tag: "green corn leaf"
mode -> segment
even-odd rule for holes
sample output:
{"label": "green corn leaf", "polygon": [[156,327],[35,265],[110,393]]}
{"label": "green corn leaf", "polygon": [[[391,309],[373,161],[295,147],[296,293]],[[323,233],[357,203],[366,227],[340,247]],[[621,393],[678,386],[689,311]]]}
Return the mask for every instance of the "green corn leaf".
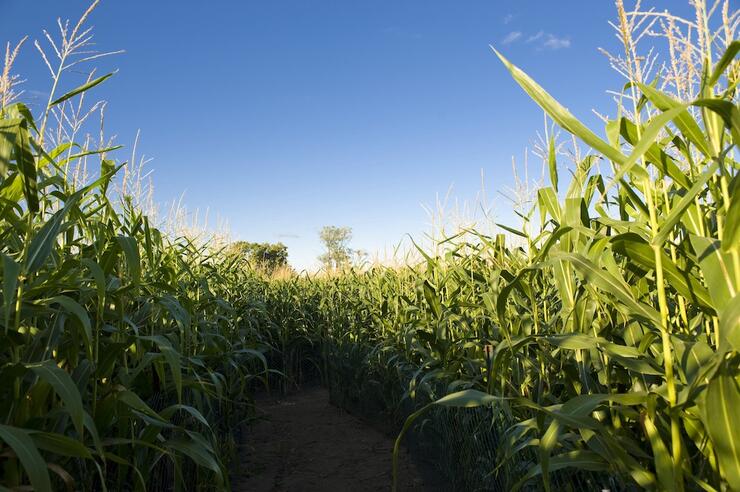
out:
{"label": "green corn leaf", "polygon": [[264,372],[266,372],[270,369],[266,358],[264,353],[258,350],[252,349],[241,349],[234,352],[235,354],[242,355],[246,355],[250,358],[256,358],[261,362]]}
{"label": "green corn leaf", "polygon": [[23,120],[18,127],[18,134],[15,149],[15,154],[18,171],[22,181],[24,194],[28,207],[31,212],[38,212],[39,208],[39,204],[36,163],[31,148],[31,140],[28,130],[26,120]]}
{"label": "green corn leaf", "polygon": [[606,340],[602,338],[598,338],[593,336],[580,333],[566,333],[564,334],[540,337],[544,340],[552,344],[565,349],[574,350],[583,350],[596,349],[599,342],[606,342]]}
{"label": "green corn leaf", "polygon": [[51,492],[51,483],[46,463],[32,439],[24,429],[0,424],[0,438],[8,445],[12,448],[18,458],[30,480],[32,487],[38,492]]}
{"label": "green corn leaf", "polygon": [[4,175],[9,172],[11,164],[10,164],[12,152],[16,145],[20,125],[23,120],[21,119],[0,119],[0,175]]}
{"label": "green corn leaf", "polygon": [[[705,135],[701,128],[687,110],[680,112],[674,119],[674,123],[684,136],[695,145],[705,156],[711,156],[712,152]],[[664,112],[676,108],[683,107],[683,104],[673,99],[669,96],[650,86],[645,84],[638,83],[637,85],[645,96],[659,109]]]}
{"label": "green corn leaf", "polygon": [[99,303],[104,303],[106,291],[106,277],[101,267],[91,258],[82,258],[80,261],[90,272],[94,280]]}
{"label": "green corn leaf", "polygon": [[104,196],[106,194],[112,177],[115,173],[117,169],[114,162],[104,158],[101,162],[101,176],[105,177],[105,180],[101,184],[101,189]]}
{"label": "green corn leaf", "polygon": [[174,451],[182,454],[190,458],[199,466],[211,470],[214,474],[218,485],[224,484],[224,473],[216,457],[211,453],[204,449],[202,445],[197,444],[194,442],[182,439],[166,441],[165,446]]}
{"label": "green corn leaf", "polygon": [[710,77],[709,77],[707,85],[711,88],[717,83],[722,75],[735,58],[740,50],[740,41],[734,39],[729,45],[716,65]]}
{"label": "green corn leaf", "polygon": [[690,189],[686,191],[686,194],[682,196],[678,203],[673,207],[668,215],[662,221],[656,234],[650,242],[654,245],[662,245],[673,231],[674,227],[678,224],[687,208],[694,203],[695,197],[705,191],[705,185],[718,169],[718,164],[716,159],[696,180]]}
{"label": "green corn leaf", "polygon": [[691,103],[696,106],[708,108],[715,113],[722,119],[726,126],[730,131],[735,145],[740,145],[740,110],[733,102],[719,99],[700,99]]}
{"label": "green corn leaf", "polygon": [[536,410],[544,413],[556,419],[561,423],[576,429],[590,429],[595,431],[600,429],[601,425],[597,420],[590,416],[571,412],[563,411],[563,405],[554,405],[547,407],[543,407],[525,398],[519,398],[515,400],[518,405]]}
{"label": "green corn leaf", "polygon": [[627,160],[626,156],[603,140],[579,121],[565,108],[524,72],[512,64],[494,48],[492,48],[496,54],[512,75],[514,79],[524,90],[558,125],[579,138],[592,148],[600,152],[609,159],[621,165]]}
{"label": "green corn leaf", "polygon": [[[647,150],[644,155],[651,163],[672,179],[678,184],[684,188],[689,188],[691,183],[684,171],[680,169],[672,157],[667,154],[657,143],[653,143]],[[633,122],[623,117],[620,121],[620,132],[630,144],[635,145],[639,141],[637,127]]]}
{"label": "green corn leaf", "polygon": [[527,287],[525,282],[523,282],[524,277],[530,272],[537,270],[537,267],[532,267],[530,268],[524,268],[501,289],[496,300],[496,308],[500,323],[504,323],[506,318],[505,316],[507,300],[512,290],[516,289],[526,295],[527,291]]}
{"label": "green corn leaf", "polygon": [[39,449],[51,452],[58,455],[84,459],[93,459],[90,451],[80,442],[61,434],[48,432],[36,431],[30,431],[29,434],[35,444]]}
{"label": "green corn leaf", "polygon": [[3,116],[6,118],[15,120],[19,120],[21,119],[26,121],[30,129],[34,130],[34,132],[38,133],[38,129],[36,125],[31,111],[26,104],[20,102],[16,102],[6,107],[0,113],[0,120]]}
{"label": "green corn leaf", "polygon": [[639,217],[640,220],[631,223],[648,222],[647,218],[649,217],[649,212],[648,208],[638,195],[631,185],[625,182],[625,180],[621,180],[620,193],[623,192],[629,199],[629,204],[633,206],[636,211],[640,213],[642,217]]}
{"label": "green corn leaf", "polygon": [[591,231],[587,228],[590,221],[589,213],[584,199],[580,197],[574,198],[569,197],[565,199],[565,206],[563,212],[563,222],[567,225],[572,227],[576,230],[587,234],[591,234]]}
{"label": "green corn leaf", "polygon": [[393,472],[392,491],[397,492],[398,476],[398,462],[401,442],[404,436],[418,418],[426,413],[436,405],[445,407],[468,408],[472,408],[490,404],[494,402],[506,400],[505,398],[498,397],[476,390],[469,389],[457,392],[446,396],[421,408],[421,409],[411,414],[405,421],[401,431],[397,437],[394,445],[392,461],[393,463]]}
{"label": "green corn leaf", "polygon": [[538,252],[534,263],[544,261],[547,257],[552,247],[566,234],[573,230],[573,228],[569,226],[563,226],[561,225],[551,233],[545,243],[542,247]]}
{"label": "green corn leaf", "polygon": [[612,179],[606,187],[602,197],[607,192],[626,175],[628,174],[639,159],[643,157],[654,144],[655,140],[665,125],[678,116],[680,113],[685,111],[686,106],[678,106],[660,114],[653,118],[642,132],[640,140],[635,144],[629,157],[622,163]]}
{"label": "green corn leaf", "polygon": [[18,203],[23,196],[23,183],[21,178],[17,173],[13,173],[0,184],[0,197],[10,203]]}
{"label": "green corn leaf", "polygon": [[156,335],[152,336],[145,336],[137,337],[141,340],[147,340],[156,344],[170,367],[178,398],[178,402],[181,402],[182,390],[182,372],[180,360],[180,353],[173,348],[172,344],[168,339],[161,335]]}
{"label": "green corn leaf", "polygon": [[101,164],[101,176],[84,187],[78,190],[75,194],[70,197],[70,199],[83,196],[99,187],[102,189],[104,195],[111,178],[127,164],[125,162],[116,166],[110,161],[104,160],[103,164]]}
{"label": "green corn leaf", "polygon": [[537,190],[538,196],[538,200],[541,216],[542,214],[542,224],[545,224],[545,214],[549,213],[552,218],[561,223],[561,209],[554,188],[550,187],[545,188],[541,188]]}
{"label": "green corn leaf", "polygon": [[608,141],[610,145],[616,148],[620,148],[620,143],[619,138],[620,134],[621,122],[626,119],[621,116],[615,119],[607,120],[605,127],[605,131]]}
{"label": "green corn leaf", "polygon": [[677,358],[683,371],[687,382],[692,385],[696,381],[702,370],[710,366],[710,362],[715,354],[714,350],[705,342],[700,340],[693,342],[685,342],[679,338],[674,336],[672,340]]}
{"label": "green corn leaf", "polygon": [[481,406],[488,405],[497,401],[501,401],[502,398],[479,391],[470,389],[457,392],[446,396],[434,402],[434,405],[447,407],[466,408],[471,408]]}
{"label": "green corn leaf", "polygon": [[[577,450],[561,454],[550,458],[549,463],[549,472],[553,472],[559,470],[570,467],[590,471],[604,471],[609,470],[609,464],[598,454],[591,451]],[[543,473],[542,467],[538,464],[529,469],[525,475],[511,488],[512,492],[520,490],[527,481]]]}
{"label": "green corn leaf", "polygon": [[525,234],[521,231],[515,229],[511,227],[498,223],[495,224],[508,232],[523,238],[527,238],[526,234]]}
{"label": "green corn leaf", "polygon": [[695,252],[710,295],[716,310],[726,306],[737,293],[738,286],[734,282],[733,271],[734,273],[733,261],[731,255],[723,252],[719,241],[700,236],[690,235],[690,242]]}
{"label": "green corn leaf", "polygon": [[131,277],[134,284],[138,284],[141,277],[141,262],[139,252],[138,244],[135,238],[127,236],[117,236],[116,239],[124,254],[129,274]]}
{"label": "green corn leaf", "polygon": [[[661,251],[663,272],[669,286],[673,288],[684,297],[701,306],[715,311],[709,293],[699,280],[689,273],[681,272],[666,253]],[[614,237],[612,240],[614,251],[624,255],[641,267],[648,270],[656,270],[655,253],[649,243],[636,234],[632,233],[626,233]]]}
{"label": "green corn leaf", "polygon": [[653,452],[653,457],[657,474],[658,481],[662,490],[675,490],[676,484],[676,478],[672,458],[657,428],[654,423],[652,418],[647,416],[643,420],[645,430],[648,436]]}
{"label": "green corn leaf", "polygon": [[191,319],[189,314],[187,311],[177,299],[172,296],[165,296],[158,300],[158,303],[166,309],[170,314],[182,331],[190,328]]}
{"label": "green corn leaf", "polygon": [[592,282],[601,290],[612,295],[628,308],[633,313],[643,319],[651,322],[657,329],[661,326],[659,313],[653,308],[637,301],[624,281],[615,277],[607,271],[600,268],[587,258],[577,253],[558,253],[554,255],[555,259],[563,259],[569,261],[584,277],[587,281]]}
{"label": "green corn leaf", "polygon": [[52,107],[92,88],[96,86],[109,78],[114,75],[115,71],[111,73],[107,74],[90,81],[70,91],[59,98],[53,101],[48,107]]}
{"label": "green corn leaf", "polygon": [[632,392],[634,393],[616,394],[589,394],[579,395],[568,400],[564,403],[559,411],[559,413],[575,416],[585,416],[591,413],[600,405],[609,401],[619,403],[625,405],[635,405],[642,404],[646,401],[648,394],[644,392]]}
{"label": "green corn leaf", "polygon": [[646,357],[636,358],[625,357],[615,354],[611,354],[611,360],[616,363],[633,372],[644,375],[649,375],[664,376],[664,371],[655,363],[651,364],[650,359],[644,358]]}
{"label": "green corn leaf", "polygon": [[172,405],[159,412],[162,418],[169,420],[178,411],[185,411],[197,420],[206,428],[210,430],[211,426],[202,413],[192,406],[180,404]]}
{"label": "green corn leaf", "polygon": [[98,456],[103,457],[104,453],[102,444],[97,427],[93,419],[89,413],[85,412],[84,417],[83,423],[89,434],[92,438],[93,444]]}
{"label": "green corn leaf", "polygon": [[25,264],[25,273],[33,273],[40,269],[44,264],[49,256],[56,242],[57,237],[60,232],[64,220],[71,207],[75,205],[79,199],[78,197],[72,197],[67,202],[64,207],[55,213],[38,231],[31,240],[28,253]]}
{"label": "green corn leaf", "polygon": [[58,367],[56,363],[52,360],[47,360],[40,363],[28,364],[24,365],[39,377],[51,385],[62,400],[71,417],[78,434],[82,435],[83,431],[83,424],[84,412],[82,398],[77,387],[72,379],[67,372]]}
{"label": "green corn leaf", "polygon": [[38,164],[38,168],[42,169],[50,164],[55,164],[56,169],[60,169],[59,164],[55,161],[60,155],[72,148],[77,146],[71,142],[66,142],[59,145],[47,152],[42,150],[42,154]]}
{"label": "green corn leaf", "polygon": [[644,353],[637,348],[633,346],[623,345],[606,341],[599,344],[604,350],[607,354],[611,355],[615,355],[620,357],[631,358],[640,358],[644,356]]}
{"label": "green corn leaf", "polygon": [[[68,163],[88,156],[106,154],[122,148],[123,148],[122,144],[114,146],[80,152],[70,155],[57,163],[59,166],[63,166]],[[116,168],[115,162],[104,159],[101,163],[101,176],[104,176],[108,170]],[[106,166],[102,166],[104,162]]]}
{"label": "green corn leaf", "polygon": [[549,473],[549,465],[550,457],[558,442],[561,426],[557,419],[553,419],[550,423],[547,429],[540,439],[539,446],[540,465],[545,490],[550,492],[551,488]]}
{"label": "green corn leaf", "polygon": [[740,194],[737,190],[738,186],[734,186],[730,196],[730,200],[729,209],[726,215],[722,241],[722,250],[726,252],[731,251],[740,252]]}
{"label": "green corn leaf", "polygon": [[60,296],[56,296],[45,301],[49,305],[58,305],[67,312],[73,315],[80,323],[83,329],[83,333],[88,350],[91,354],[92,340],[92,328],[90,319],[87,311],[76,301],[66,296]]}
{"label": "green corn leaf", "polygon": [[702,414],[702,420],[715,448],[722,474],[730,485],[735,484],[740,484],[740,411],[740,385],[734,376],[719,372],[710,382],[703,397]]}
{"label": "green corn leaf", "polygon": [[162,423],[165,423],[164,419],[148,405],[134,392],[127,390],[117,392],[116,399],[121,403],[128,407],[141,413],[153,419]]}
{"label": "green corn leaf", "polygon": [[726,307],[721,311],[719,318],[719,330],[721,341],[726,342],[735,350],[740,352],[740,295],[735,295],[728,303]]}
{"label": "green corn leaf", "polygon": [[2,254],[3,274],[3,300],[4,304],[3,309],[6,328],[10,325],[10,316],[15,307],[15,302],[17,293],[16,290],[17,288],[19,275],[21,270],[20,265],[7,255]]}
{"label": "green corn leaf", "polygon": [[442,306],[438,296],[435,290],[428,281],[424,281],[423,286],[423,290],[425,298],[434,315],[437,320],[441,319],[442,313]]}

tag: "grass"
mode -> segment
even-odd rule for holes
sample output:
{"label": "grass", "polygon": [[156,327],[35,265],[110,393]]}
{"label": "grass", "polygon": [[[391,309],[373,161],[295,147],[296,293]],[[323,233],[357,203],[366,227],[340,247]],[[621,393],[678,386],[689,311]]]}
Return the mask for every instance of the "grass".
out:
{"label": "grass", "polygon": [[[407,418],[398,442],[410,428],[442,409],[465,416],[463,408],[487,409],[491,422],[461,437],[470,446],[493,428],[499,437],[492,462],[460,462],[460,466],[482,466],[508,488],[558,488],[571,469],[616,477],[621,486],[665,490],[734,490],[740,482],[740,249],[740,209],[737,146],[739,140],[737,15],[724,6],[720,30],[709,32],[710,7],[696,1],[698,44],[687,47],[680,20],[667,14],[626,10],[619,1],[617,31],[626,53],[609,59],[628,78],[614,118],[605,118],[605,139],[581,123],[531,78],[496,51],[513,78],[561,129],[578,139],[570,180],[565,178],[555,132],[549,131],[541,149],[551,184],[538,189],[529,207],[519,210],[522,226],[501,226],[510,234],[486,235],[469,228],[442,240],[431,254],[419,247],[419,262],[318,277],[287,275],[264,278],[216,245],[161,232],[143,212],[139,198],[113,191],[120,165],[108,157],[115,147],[74,142],[83,121],[102,106],[82,111],[84,98],[109,76],[90,76],[82,86],[56,95],[65,65],[83,59],[89,32],[82,25],[96,3],[75,26],[61,24],[60,70],[53,70],[53,89],[39,122],[13,91],[18,81],[8,70],[18,50],[9,50],[0,86],[0,232],[2,239],[2,305],[0,339],[0,485],[7,488],[60,489],[228,489],[228,462],[234,451],[233,431],[249,416],[254,385],[278,382],[286,389],[301,380],[303,372],[318,372],[348,404],[375,396],[387,410]],[[675,61],[649,79],[650,57],[638,56],[636,29],[656,30],[660,25]]]}

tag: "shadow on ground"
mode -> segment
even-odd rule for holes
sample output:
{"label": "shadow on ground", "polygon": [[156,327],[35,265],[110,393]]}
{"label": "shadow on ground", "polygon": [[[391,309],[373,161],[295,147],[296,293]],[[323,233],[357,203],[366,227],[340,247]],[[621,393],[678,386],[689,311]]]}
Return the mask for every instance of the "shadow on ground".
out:
{"label": "shadow on ground", "polygon": [[[285,397],[262,397],[257,400],[258,413],[267,416],[247,429],[239,450],[239,459],[233,474],[232,485],[235,492],[294,491],[298,492],[339,491],[359,492],[391,490],[392,452],[394,437],[330,404],[328,391],[320,387],[311,387]],[[434,475],[428,464],[414,462],[404,448],[401,453],[399,472],[399,491],[442,491],[446,488],[429,477]]]}

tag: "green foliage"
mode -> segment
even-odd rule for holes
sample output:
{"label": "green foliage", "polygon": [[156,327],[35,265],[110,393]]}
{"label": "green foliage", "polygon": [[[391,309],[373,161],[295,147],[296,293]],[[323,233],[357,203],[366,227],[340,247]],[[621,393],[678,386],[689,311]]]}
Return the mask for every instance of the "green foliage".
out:
{"label": "green foliage", "polygon": [[[142,490],[163,485],[173,489],[227,489],[232,431],[249,417],[252,387],[279,381],[285,390],[315,371],[351,404],[374,394],[388,410],[407,417],[395,453],[405,433],[437,412],[456,412],[464,423],[470,409],[487,409],[486,420],[446,449],[461,467],[484,467],[483,475],[512,490],[540,485],[550,490],[580,473],[617,480],[621,486],[663,490],[736,490],[740,481],[740,421],[740,269],[737,146],[740,134],[735,79],[738,45],[735,41],[716,65],[707,64],[700,99],[685,104],[649,84],[629,84],[636,103],[634,114],[607,122],[607,141],[586,127],[525,73],[499,55],[517,83],[561,126],[595,151],[577,163],[570,183],[558,176],[554,139],[547,142],[551,185],[538,191],[533,210],[521,214],[525,227],[501,226],[516,236],[518,244],[472,232],[443,241],[436,256],[420,250],[424,260],[401,269],[375,268],[363,273],[351,270],[350,228],[328,227],[321,230],[326,270],[344,269],[342,275],[269,279],[252,273],[248,259],[258,268],[275,269],[288,257],[283,245],[235,244],[230,255],[213,251],[184,237],[167,238],[125,197],[118,201],[107,192],[117,169],[102,151],[73,154],[74,142],[62,142],[48,149],[29,109],[19,102],[0,109],[0,212],[2,311],[0,322],[0,489]],[[100,178],[82,187],[71,178],[68,165],[89,156],[100,156]],[[106,80],[107,74],[49,102],[62,105]],[[466,450],[497,436],[491,461]]]}
{"label": "green foliage", "polygon": [[[16,489],[31,486],[36,490],[118,490],[166,487],[176,489],[229,489],[226,461],[234,447],[232,430],[250,414],[252,382],[267,381],[267,354],[271,346],[258,327],[267,325],[253,301],[262,285],[243,259],[215,253],[185,238],[167,238],[125,197],[119,201],[106,193],[117,169],[101,158],[99,179],[83,187],[75,184],[63,166],[81,160],[68,152],[69,142],[44,150],[31,113],[20,102],[0,110],[0,228],[2,263],[2,314],[0,324],[0,488]],[[285,246],[270,247],[270,264],[286,262]],[[101,77],[54,102],[60,104],[105,80]]]}
{"label": "green foliage", "polygon": [[327,271],[341,270],[350,266],[352,261],[353,251],[349,246],[352,236],[352,229],[348,227],[324,226],[321,230],[319,234],[320,239],[327,251],[318,258]]}
{"label": "green foliage", "polygon": [[287,247],[282,243],[254,243],[243,241],[238,241],[231,244],[227,247],[227,254],[239,256],[245,259],[254,268],[262,271],[271,274],[279,269],[288,267],[288,254]]}
{"label": "green foliage", "polygon": [[[375,394],[393,412],[414,404],[402,434],[442,408],[490,408],[488,425],[446,447],[461,468],[484,466],[484,475],[511,489],[532,486],[537,479],[546,490],[581,473],[618,479],[622,486],[664,490],[737,490],[740,465],[737,403],[740,399],[739,305],[740,263],[736,238],[738,173],[734,88],[704,91],[703,100],[683,105],[651,86],[636,87],[646,121],[623,116],[608,123],[609,142],[590,131],[525,73],[501,57],[514,78],[554,120],[597,152],[579,162],[570,183],[559,182],[550,144],[552,186],[539,190],[533,211],[523,213],[525,228],[505,228],[525,240],[525,247],[507,245],[503,237],[447,238],[438,257],[421,251],[424,261],[401,269],[380,268],[315,279],[297,278],[280,283],[279,291],[291,298],[292,310],[273,311],[276,293],[265,298],[272,322],[285,327],[302,320],[300,333],[320,348],[326,378],[348,403]],[[499,436],[492,462],[467,461],[459,447],[484,442],[487,431]],[[611,166],[611,173],[599,174],[594,163]],[[541,227],[528,223],[539,214]],[[732,68],[725,56],[720,64]]]}

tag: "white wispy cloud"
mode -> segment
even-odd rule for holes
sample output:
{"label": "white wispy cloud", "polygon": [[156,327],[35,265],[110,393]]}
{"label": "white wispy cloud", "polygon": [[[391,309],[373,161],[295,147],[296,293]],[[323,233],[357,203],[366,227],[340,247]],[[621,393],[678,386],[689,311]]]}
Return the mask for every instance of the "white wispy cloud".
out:
{"label": "white wispy cloud", "polygon": [[503,24],[508,24],[512,21],[514,17],[513,14],[507,14],[503,19]]}
{"label": "white wispy cloud", "polygon": [[534,46],[536,50],[556,50],[565,49],[571,47],[572,43],[568,36],[560,36],[540,30],[533,34],[526,34],[520,31],[511,31],[502,39],[501,44],[506,45],[511,44],[518,41],[522,41],[527,44]]}
{"label": "white wispy cloud", "polygon": [[522,35],[523,34],[519,31],[513,31],[506,35],[506,37],[502,40],[502,44],[506,45],[514,42],[518,40]]}
{"label": "white wispy cloud", "polygon": [[543,43],[543,47],[548,49],[555,50],[564,48],[568,48],[572,45],[570,39],[563,37],[562,38],[551,34],[548,34],[546,39]]}
{"label": "white wispy cloud", "polygon": [[540,30],[540,31],[533,35],[529,36],[526,40],[527,43],[531,43],[540,39],[545,35],[544,31]]}

